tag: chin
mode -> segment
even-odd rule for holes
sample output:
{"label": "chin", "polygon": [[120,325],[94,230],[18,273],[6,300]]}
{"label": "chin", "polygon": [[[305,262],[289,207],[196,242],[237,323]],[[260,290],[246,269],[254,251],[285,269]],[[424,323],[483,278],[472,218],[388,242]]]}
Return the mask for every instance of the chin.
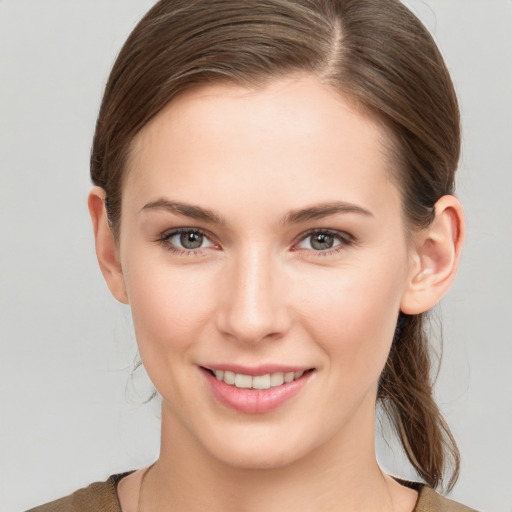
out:
{"label": "chin", "polygon": [[315,448],[307,442],[308,436],[301,436],[299,431],[291,435],[288,428],[285,433],[280,429],[273,428],[268,425],[259,425],[255,428],[243,429],[243,432],[232,432],[220,438],[216,436],[203,440],[203,447],[218,461],[233,468],[252,470],[275,469],[287,466],[298,461]]}
{"label": "chin", "polygon": [[298,460],[300,456],[295,449],[291,448],[288,452],[278,451],[270,447],[267,449],[248,450],[240,451],[231,450],[227,453],[218,454],[217,460],[227,466],[242,470],[263,470],[276,469],[288,466]]}

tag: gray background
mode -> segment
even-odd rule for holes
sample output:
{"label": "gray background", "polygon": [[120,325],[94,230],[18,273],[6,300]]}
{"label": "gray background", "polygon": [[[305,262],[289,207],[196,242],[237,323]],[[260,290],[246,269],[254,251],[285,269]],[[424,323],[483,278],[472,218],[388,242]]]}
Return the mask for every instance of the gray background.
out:
{"label": "gray background", "polygon": [[[112,300],[97,268],[86,206],[89,149],[101,93],[109,68],[129,31],[153,2],[146,0],[0,0],[0,340],[1,413],[0,418],[0,511],[17,511],[58,497],[95,480],[149,463],[158,455],[158,404],[141,405],[150,388],[141,371],[129,378],[136,352],[128,310]],[[486,512],[512,511],[512,375],[512,257],[512,2],[508,0],[416,0],[408,3],[433,33],[452,73],[461,102],[464,131],[464,145],[457,190],[465,206],[469,231],[457,282],[441,305],[439,315],[443,323],[444,353],[436,394],[457,439],[463,456],[461,478],[451,496]],[[378,445],[383,466],[397,474],[404,463],[379,438]]]}

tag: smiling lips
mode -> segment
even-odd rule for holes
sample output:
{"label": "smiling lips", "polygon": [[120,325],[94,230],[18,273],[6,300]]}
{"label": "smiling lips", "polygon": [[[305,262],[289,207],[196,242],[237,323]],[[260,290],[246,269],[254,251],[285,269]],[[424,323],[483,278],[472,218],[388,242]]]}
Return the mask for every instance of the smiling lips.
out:
{"label": "smiling lips", "polygon": [[202,369],[210,389],[216,399],[225,406],[240,412],[252,414],[270,412],[295,396],[302,390],[313,373],[313,369],[307,370],[286,371],[250,372],[258,374],[241,373],[226,369],[210,369],[203,367]]}
{"label": "smiling lips", "polygon": [[256,389],[263,390],[283,385],[284,383],[288,383],[298,379],[304,374],[304,371],[288,372],[281,372],[269,373],[262,375],[253,376],[240,373],[236,373],[231,371],[217,370],[212,370],[218,380],[225,382],[227,384],[243,389]]}

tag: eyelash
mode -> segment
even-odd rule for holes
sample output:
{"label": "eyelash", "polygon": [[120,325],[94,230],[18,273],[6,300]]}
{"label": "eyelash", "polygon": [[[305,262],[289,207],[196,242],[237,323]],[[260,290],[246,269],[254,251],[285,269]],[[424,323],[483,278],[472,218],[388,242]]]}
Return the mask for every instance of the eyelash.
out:
{"label": "eyelash", "polygon": [[308,231],[301,235],[299,239],[293,244],[295,245],[315,235],[326,235],[331,236],[340,243],[332,248],[324,250],[320,250],[316,251],[312,249],[305,249],[316,257],[326,257],[337,253],[355,244],[356,240],[353,236],[346,232],[335,231],[328,229],[317,229],[319,228]]}
{"label": "eyelash", "polygon": [[[331,236],[341,243],[330,249],[324,250],[303,249],[311,253],[315,256],[324,257],[337,253],[347,247],[354,245],[357,242],[353,236],[346,232],[335,231],[327,229],[315,229],[305,232],[294,242],[294,246],[314,235],[326,235]],[[169,252],[183,256],[201,256],[203,252],[201,249],[181,249],[172,244],[170,240],[177,235],[184,233],[192,233],[200,235],[208,239],[212,244],[216,244],[212,240],[213,237],[208,233],[198,228],[179,228],[165,232],[160,235],[156,241],[162,245]],[[292,249],[299,252],[301,249]]]}
{"label": "eyelash", "polygon": [[192,233],[200,235],[204,237],[214,244],[212,240],[213,237],[208,233],[198,228],[179,228],[168,231],[161,234],[157,241],[167,250],[172,253],[177,254],[181,256],[202,256],[202,250],[200,249],[192,250],[194,249],[181,249],[172,244],[170,241],[174,236],[179,235],[183,233]]}

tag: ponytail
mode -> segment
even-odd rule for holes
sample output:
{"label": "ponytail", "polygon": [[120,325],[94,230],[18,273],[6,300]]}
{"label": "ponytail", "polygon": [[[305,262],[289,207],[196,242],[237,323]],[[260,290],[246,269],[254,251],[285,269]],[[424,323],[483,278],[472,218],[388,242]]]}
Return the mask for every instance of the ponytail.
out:
{"label": "ponytail", "polygon": [[455,440],[432,395],[431,361],[429,356],[427,339],[423,325],[425,314],[411,316],[400,313],[391,351],[380,381],[378,397],[385,411],[388,415],[409,460],[414,468],[427,484],[434,488],[443,483],[443,474],[449,469],[451,470],[447,490],[451,490],[458,478],[460,467],[460,456]]}

